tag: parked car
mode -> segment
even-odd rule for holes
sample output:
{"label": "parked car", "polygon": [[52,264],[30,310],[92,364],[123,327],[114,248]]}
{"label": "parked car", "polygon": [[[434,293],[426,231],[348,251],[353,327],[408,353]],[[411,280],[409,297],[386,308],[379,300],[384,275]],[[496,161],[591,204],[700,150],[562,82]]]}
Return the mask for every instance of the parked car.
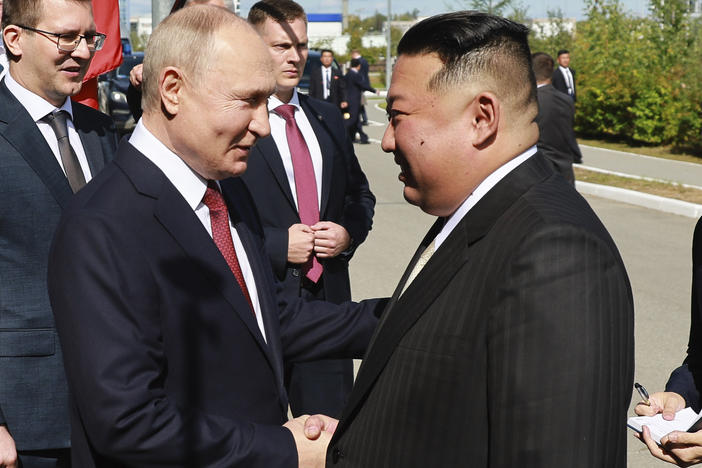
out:
{"label": "parked car", "polygon": [[[321,67],[321,50],[317,49],[310,49],[304,70],[299,84],[298,85],[298,90],[304,94],[308,94],[309,91],[310,77],[311,70]],[[331,67],[338,69],[342,69],[335,58]]]}
{"label": "parked car", "polygon": [[135,124],[128,105],[126,95],[129,84],[129,74],[133,67],[142,63],[144,57],[143,52],[134,52],[134,53],[123,56],[123,64],[117,69],[100,75],[98,85],[98,100],[101,111],[111,116],[113,119],[117,128],[120,133],[126,133],[132,130]]}

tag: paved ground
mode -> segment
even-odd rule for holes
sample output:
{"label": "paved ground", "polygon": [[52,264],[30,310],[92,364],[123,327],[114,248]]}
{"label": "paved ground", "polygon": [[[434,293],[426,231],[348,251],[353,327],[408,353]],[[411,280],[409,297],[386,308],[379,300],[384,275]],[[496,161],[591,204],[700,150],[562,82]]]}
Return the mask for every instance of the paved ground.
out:
{"label": "paved ground", "polygon": [[[692,234],[696,219],[586,195],[588,200],[606,225],[620,249],[631,279],[636,307],[636,379],[652,391],[662,388],[670,371],[680,363],[684,355],[689,325],[689,308],[691,276],[690,250]],[[391,156],[383,153],[377,144],[356,146],[357,153],[378,200],[373,228],[366,243],[360,247],[351,264],[351,279],[354,298],[359,299],[391,294],[414,250],[433,220],[418,209],[407,204],[402,197],[401,183],[397,179],[398,169]],[[670,466],[649,456],[646,448],[631,436],[629,444],[629,468],[650,468]],[[380,141],[385,119],[380,112],[374,111],[370,117],[380,125],[365,128],[374,141]],[[603,156],[585,149],[584,154],[585,164],[611,164],[609,160],[598,162]],[[687,168],[670,178],[679,177],[693,169]],[[634,159],[633,170],[645,166],[635,162],[643,159]]]}

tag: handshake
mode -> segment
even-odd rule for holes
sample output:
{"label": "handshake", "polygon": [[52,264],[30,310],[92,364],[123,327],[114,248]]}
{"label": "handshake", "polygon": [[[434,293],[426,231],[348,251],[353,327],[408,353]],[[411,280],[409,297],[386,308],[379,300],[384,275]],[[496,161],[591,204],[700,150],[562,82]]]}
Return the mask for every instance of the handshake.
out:
{"label": "handshake", "polygon": [[326,459],[326,451],[329,443],[338,423],[338,420],[324,415],[302,415],[285,423],[284,426],[292,432],[297,449],[300,468],[307,468],[324,467]]}

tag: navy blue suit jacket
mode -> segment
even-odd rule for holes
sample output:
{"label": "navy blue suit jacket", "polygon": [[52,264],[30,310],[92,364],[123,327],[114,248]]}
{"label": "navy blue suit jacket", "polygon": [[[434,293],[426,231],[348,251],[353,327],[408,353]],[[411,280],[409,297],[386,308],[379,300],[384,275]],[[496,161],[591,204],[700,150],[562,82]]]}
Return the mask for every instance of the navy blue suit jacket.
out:
{"label": "navy blue suit jacket", "polygon": [[[67,180],[56,158],[28,112],[10,92],[3,81],[0,85],[0,192],[0,324],[0,424],[6,424],[19,450],[36,450],[68,447],[70,442],[67,390],[60,348],[46,287],[46,273],[50,242],[62,211],[73,195]],[[110,118],[88,107],[73,102],[73,123],[80,137],[93,175],[100,171],[112,157],[117,143],[114,126]]]}
{"label": "navy blue suit jacket", "polygon": [[250,308],[221,253],[187,202],[160,170],[128,142],[122,142],[114,162],[81,191],[62,218],[53,244],[49,265],[49,292],[64,350],[67,376],[72,397],[73,464],[82,468],[123,466],[154,467],[274,467],[297,466],[297,456],[292,434],[280,426],[286,420],[287,400],[283,385],[283,361],[361,356],[375,325],[375,302],[335,306],[325,303],[283,302],[259,240],[260,233],[246,188],[236,178],[222,188],[232,220],[243,243],[255,277],[266,335],[264,340]]}
{"label": "navy blue suit jacket", "polygon": [[346,101],[346,83],[342,74],[338,68],[332,68],[332,78],[330,88],[330,93],[327,99],[324,99],[324,81],[322,75],[323,66],[314,68],[310,74],[310,79],[309,96],[321,100],[334,104],[338,109],[342,102]]}
{"label": "navy blue suit jacket", "polygon": [[[368,181],[359,164],[344,127],[342,117],[338,110],[333,105],[299,94],[301,106],[315,133],[322,153],[323,163],[320,220],[334,222],[343,226],[354,240],[349,252],[333,258],[321,260],[324,267],[324,285],[325,299],[334,302],[348,301],[351,297],[348,272],[348,262],[355,248],[365,240],[371,228],[374,211],[375,199],[369,188]],[[285,293],[292,297],[299,296],[301,282],[300,265],[287,263],[288,241],[288,228],[300,220],[280,154],[273,138],[270,136],[259,141],[253,149],[248,162],[248,167],[242,179],[251,193],[264,228],[266,249],[277,278],[285,284]]]}
{"label": "navy blue suit jacket", "polygon": [[361,105],[361,99],[364,91],[376,92],[375,88],[371,87],[369,83],[364,79],[361,73],[350,69],[345,76],[346,82],[348,106],[348,111],[350,115],[350,122],[354,122],[358,117]]}

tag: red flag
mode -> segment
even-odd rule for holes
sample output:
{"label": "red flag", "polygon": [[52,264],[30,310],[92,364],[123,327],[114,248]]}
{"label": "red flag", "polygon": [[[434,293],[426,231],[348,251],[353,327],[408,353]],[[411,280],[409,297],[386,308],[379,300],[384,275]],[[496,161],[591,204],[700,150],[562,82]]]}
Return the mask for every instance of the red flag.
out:
{"label": "red flag", "polygon": [[[96,76],[118,67],[122,62],[122,51],[118,0],[92,0],[94,20],[98,31],[107,35],[106,40],[101,50],[96,52],[84,80],[84,84],[79,94],[73,96],[73,100],[98,109]],[[95,83],[85,83],[94,79]]]}

